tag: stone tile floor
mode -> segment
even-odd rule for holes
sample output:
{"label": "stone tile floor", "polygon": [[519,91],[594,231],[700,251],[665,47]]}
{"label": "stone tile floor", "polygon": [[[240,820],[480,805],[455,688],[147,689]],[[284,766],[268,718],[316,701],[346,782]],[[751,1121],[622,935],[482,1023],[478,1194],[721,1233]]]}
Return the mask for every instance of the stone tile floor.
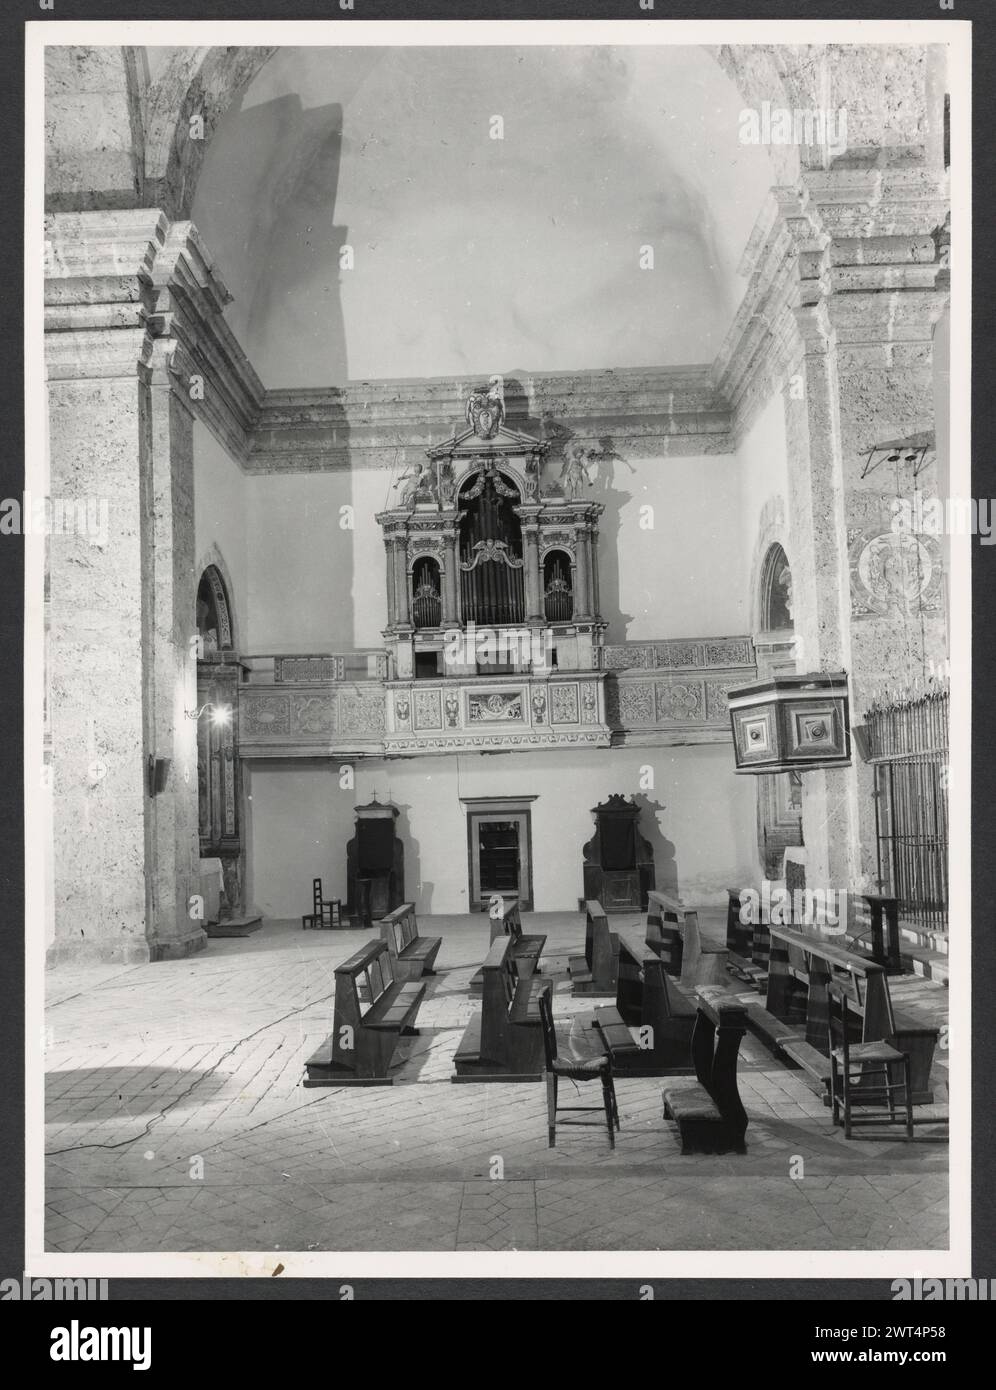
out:
{"label": "stone tile floor", "polygon": [[[212,940],[205,952],[188,960],[136,966],[58,967],[48,973],[46,1248],[55,1251],[142,1251],[899,1249],[946,1247],[948,1146],[928,1140],[928,1125],[911,1145],[889,1133],[846,1142],[798,1071],[783,1068],[749,1035],[741,1052],[740,1090],[750,1118],[747,1156],[681,1156],[675,1126],[662,1118],[659,1078],[616,1080],[622,1128],[613,1154],[600,1125],[559,1128],[555,1150],[546,1146],[545,1087],[534,1084],[450,1084],[453,1054],[473,1009],[468,980],[488,948],[487,917],[424,918],[421,930],[445,938],[418,1022],[422,1035],[403,1044],[393,1088],[303,1089],[304,1062],[331,1030],[334,965],[363,944],[370,932],[302,932],[298,923],[270,922],[249,938]],[[583,917],[533,913],[529,927],[549,936],[543,970],[556,976],[555,1013],[564,1022],[592,1001],[570,999],[566,957],[583,943]],[[903,1009],[942,1024],[947,1018],[947,989],[913,976],[896,983]],[[946,1096],[946,1057],[939,1051],[934,1083],[939,1102]],[[720,914],[702,914],[706,934],[722,933]],[[920,1107],[923,1117],[946,1112]]]}

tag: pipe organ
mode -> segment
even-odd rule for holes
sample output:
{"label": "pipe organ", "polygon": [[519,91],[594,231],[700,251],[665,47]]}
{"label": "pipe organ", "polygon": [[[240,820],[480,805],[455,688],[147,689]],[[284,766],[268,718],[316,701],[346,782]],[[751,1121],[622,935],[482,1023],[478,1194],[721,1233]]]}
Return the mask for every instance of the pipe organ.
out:
{"label": "pipe organ", "polygon": [[[506,425],[501,378],[493,377],[488,386],[471,393],[467,406],[467,428],[426,452],[426,457],[402,476],[398,502],[376,516],[385,542],[388,606],[386,636],[394,680],[409,680],[423,676],[471,676],[486,672],[529,672],[541,652],[543,670],[596,670],[604,626],[598,608],[597,537],[602,505],[579,496],[588,479],[582,451],[577,447],[563,459],[557,478],[547,478],[549,444]],[[490,654],[481,629],[494,635],[497,649],[512,628],[522,639]]]}

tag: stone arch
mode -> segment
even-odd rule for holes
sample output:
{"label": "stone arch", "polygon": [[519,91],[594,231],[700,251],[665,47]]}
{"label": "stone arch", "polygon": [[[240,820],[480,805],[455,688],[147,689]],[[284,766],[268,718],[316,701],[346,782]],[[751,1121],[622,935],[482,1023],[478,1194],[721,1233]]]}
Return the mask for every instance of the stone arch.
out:
{"label": "stone arch", "polygon": [[196,568],[197,582],[197,593],[201,592],[201,586],[206,583],[210,586],[220,624],[218,635],[218,650],[239,651],[239,637],[231,595],[233,590],[230,574],[218,547],[213,543]]}
{"label": "stone arch", "polygon": [[[276,50],[275,46],[255,48],[232,46],[176,50],[147,94],[145,148],[146,199],[149,205],[161,207],[172,220],[189,219],[206,149],[222,117],[239,98]],[[198,116],[203,120],[203,138],[191,138],[191,121]]]}
{"label": "stone arch", "polygon": [[791,609],[791,570],[787,554],[780,541],[772,541],[764,555],[761,565],[756,608],[759,632],[787,631],[794,628]]}
{"label": "stone arch", "polygon": [[768,498],[761,510],[754,550],[749,591],[751,629],[755,636],[768,630],[765,625],[765,610],[768,585],[772,577],[770,571],[773,559],[779,550],[791,568],[792,547],[785,512],[784,498],[779,494]]}

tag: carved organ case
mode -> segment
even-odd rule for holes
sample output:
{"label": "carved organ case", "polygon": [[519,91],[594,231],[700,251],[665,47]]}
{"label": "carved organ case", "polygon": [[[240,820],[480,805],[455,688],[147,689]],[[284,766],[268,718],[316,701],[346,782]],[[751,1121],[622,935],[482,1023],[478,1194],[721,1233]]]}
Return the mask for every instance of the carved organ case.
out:
{"label": "carved organ case", "polygon": [[393,659],[391,676],[399,682],[415,678],[528,672],[535,667],[538,640],[510,644],[496,662],[492,651],[481,661],[482,634],[511,628],[543,634],[543,668],[574,671],[596,671],[604,626],[599,612],[597,536],[602,505],[579,496],[588,481],[581,450],[564,460],[558,478],[544,478],[549,444],[506,425],[501,377],[492,377],[489,385],[472,392],[467,404],[467,428],[426,452],[426,461],[410,466],[395,485],[399,495],[390,509],[378,514],[386,548],[388,613],[384,635]]}

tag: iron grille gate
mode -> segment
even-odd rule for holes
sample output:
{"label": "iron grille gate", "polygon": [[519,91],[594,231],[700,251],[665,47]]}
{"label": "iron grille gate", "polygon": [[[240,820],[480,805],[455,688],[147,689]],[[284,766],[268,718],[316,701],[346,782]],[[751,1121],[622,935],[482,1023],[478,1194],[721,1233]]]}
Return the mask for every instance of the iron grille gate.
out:
{"label": "iron grille gate", "polygon": [[866,720],[870,741],[870,759],[873,765],[879,878],[881,892],[898,898],[901,915],[931,930],[948,928],[948,816],[947,789],[949,689],[939,687],[870,708]]}

